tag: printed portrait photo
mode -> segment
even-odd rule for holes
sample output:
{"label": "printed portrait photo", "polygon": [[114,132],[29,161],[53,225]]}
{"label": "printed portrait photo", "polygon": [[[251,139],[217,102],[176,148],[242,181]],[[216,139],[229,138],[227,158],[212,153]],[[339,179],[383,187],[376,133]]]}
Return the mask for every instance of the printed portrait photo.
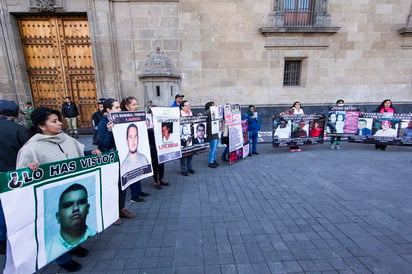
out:
{"label": "printed portrait photo", "polygon": [[89,238],[94,236],[103,229],[101,219],[100,181],[95,178],[99,177],[90,173],[86,175],[68,179],[36,188],[37,204],[37,213],[36,228],[39,247],[38,260],[48,263],[85,241]]}

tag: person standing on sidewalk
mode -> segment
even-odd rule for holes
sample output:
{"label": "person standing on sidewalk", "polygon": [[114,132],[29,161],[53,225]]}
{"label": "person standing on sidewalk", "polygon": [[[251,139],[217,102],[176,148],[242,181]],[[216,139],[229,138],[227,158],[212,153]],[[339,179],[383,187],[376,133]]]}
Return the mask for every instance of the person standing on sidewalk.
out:
{"label": "person standing on sidewalk", "polygon": [[[98,126],[98,148],[103,152],[108,152],[116,149],[114,138],[112,130],[114,126],[113,122],[110,115],[111,112],[120,112],[121,110],[119,102],[112,98],[108,98],[110,99],[106,99],[103,105],[103,109],[104,115]],[[126,190],[122,191],[120,176],[119,177],[118,187],[119,191],[119,216],[123,218],[134,218],[136,215],[128,211],[125,206],[126,196]],[[120,218],[113,224],[120,225],[122,222]]]}
{"label": "person standing on sidewalk", "polygon": [[[193,154],[191,154],[186,156],[182,156],[180,160],[181,168],[181,174],[184,176],[188,176],[188,173],[195,174],[195,170],[193,168],[192,164]],[[193,114],[190,107],[190,103],[186,100],[182,100],[180,104],[180,116],[182,117],[193,116]]]}
{"label": "person standing on sidewalk", "polygon": [[[82,157],[86,154],[93,154],[100,155],[101,153],[98,149],[91,151],[84,151],[84,145],[61,131],[63,125],[60,111],[45,107],[35,108],[32,114],[32,120],[33,124],[29,132],[33,135],[22,148],[18,152],[16,164],[16,169],[28,167],[34,171],[38,170],[40,164],[45,164],[51,162],[60,161],[78,157]],[[70,272],[76,272],[81,269],[82,265],[72,259],[72,254],[76,255],[79,257],[86,257],[90,251],[78,245],[56,259],[58,265]]]}
{"label": "person standing on sidewalk", "polygon": [[[395,107],[394,109],[391,99],[384,99],[386,100],[382,101],[375,111],[376,112],[378,113],[382,113],[382,118],[388,118],[392,117],[393,113],[396,113]],[[380,151],[386,151],[387,145],[377,144],[375,144],[375,147],[376,151],[382,150]]]}
{"label": "person standing on sidewalk", "polygon": [[[340,150],[340,148],[341,136],[331,136],[330,139],[330,149],[333,150],[333,149]],[[337,127],[337,123],[342,123],[341,129],[342,128],[343,130],[343,122],[339,120],[338,119],[338,114],[336,117],[335,128],[335,130],[336,134],[343,133],[343,132],[337,130],[338,126]],[[344,101],[343,99],[339,99],[338,101],[337,99],[335,106],[339,107],[343,107],[344,105]]]}
{"label": "person standing on sidewalk", "polygon": [[[14,121],[17,117],[19,113],[19,107],[14,101],[4,100],[0,100],[0,147],[2,148],[2,152],[0,155],[0,172],[5,172],[15,170],[16,166],[17,153],[27,140],[28,136],[26,128],[18,124]],[[6,254],[6,248],[7,232],[3,209],[0,201],[0,254]]]}
{"label": "person standing on sidewalk", "polygon": [[253,105],[249,105],[247,110],[244,114],[242,119],[244,120],[247,119],[248,130],[249,134],[249,149],[251,149],[250,153],[249,151],[249,156],[252,156],[252,154],[258,155],[257,148],[258,138],[258,134],[261,128],[261,118],[257,112],[255,110],[255,106]]}
{"label": "person standing on sidewalk", "polygon": [[31,124],[32,126],[31,115],[34,109],[33,104],[31,101],[27,101],[25,107],[25,109],[19,112],[24,116],[25,122],[25,124],[27,128],[30,128]]}
{"label": "person standing on sidewalk", "polygon": [[207,102],[205,105],[205,111],[204,115],[208,116],[207,117],[207,139],[209,142],[210,147],[209,154],[209,159],[208,167],[211,168],[217,168],[219,165],[216,160],[218,142],[219,140],[219,132],[213,134],[212,131],[212,114],[210,110],[211,107],[215,105],[214,102],[210,101],[212,102]]}
{"label": "person standing on sidewalk", "polygon": [[[303,115],[304,113],[303,109],[301,107],[301,103],[299,101],[295,101],[297,102],[294,102],[291,108],[288,112],[291,114],[296,115]],[[296,145],[294,146],[290,146],[289,148],[290,152],[298,152],[303,151],[299,148],[300,147]]]}
{"label": "person standing on sidewalk", "polygon": [[98,139],[97,132],[98,125],[101,120],[103,117],[103,104],[105,100],[104,98],[100,98],[98,101],[98,109],[92,116],[93,135],[92,142],[93,145],[97,145],[98,144],[97,139]]}
{"label": "person standing on sidewalk", "polygon": [[68,131],[69,135],[75,138],[78,138],[77,119],[77,117],[79,114],[77,107],[71,100],[71,96],[68,96],[64,98],[64,102],[62,106],[62,113],[67,122],[69,127]]}
{"label": "person standing on sidewalk", "polygon": [[[151,194],[142,191],[142,188],[141,181],[138,181],[130,185],[131,197],[130,203],[131,202],[142,202],[146,201],[140,197],[146,197],[150,195]],[[138,111],[139,107],[139,106],[138,102],[136,98],[131,96],[130,96],[123,98],[120,104],[121,110],[124,111]]]}

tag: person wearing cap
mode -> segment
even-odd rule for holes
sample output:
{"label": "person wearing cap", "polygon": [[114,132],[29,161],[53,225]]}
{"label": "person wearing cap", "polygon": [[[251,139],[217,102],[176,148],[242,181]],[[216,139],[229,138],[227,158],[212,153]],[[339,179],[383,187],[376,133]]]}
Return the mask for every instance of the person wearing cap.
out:
{"label": "person wearing cap", "polygon": [[75,138],[78,138],[77,119],[77,117],[79,114],[76,104],[73,103],[70,96],[68,96],[64,98],[64,102],[62,105],[62,113],[68,124],[69,128],[69,135]]}
{"label": "person wearing cap", "polygon": [[[28,133],[25,127],[14,122],[19,113],[19,107],[14,101],[4,100],[0,100],[0,147],[2,147],[2,152],[0,155],[0,172],[3,172],[15,170],[18,151],[24,145],[28,138]],[[0,202],[0,254],[5,254],[6,250],[6,227],[3,210]]]}
{"label": "person wearing cap", "polygon": [[105,100],[105,98],[100,98],[98,101],[98,109],[92,116],[93,134],[92,141],[93,139],[93,145],[97,145],[98,143],[97,138],[98,140],[98,133],[97,135],[98,129],[97,131],[99,123],[102,120],[103,116],[103,104]]}
{"label": "person wearing cap", "polygon": [[34,109],[33,105],[31,101],[27,101],[25,104],[25,109],[20,111],[20,114],[24,115],[26,127],[28,127],[29,128],[32,124],[31,117],[31,113],[32,113]]}
{"label": "person wearing cap", "polygon": [[180,107],[180,105],[184,97],[184,95],[180,94],[176,94],[175,96],[175,100],[171,106],[172,107]]}
{"label": "person wearing cap", "polygon": [[[338,133],[343,133],[343,126],[344,122],[343,121],[343,115],[340,113],[336,115],[335,128],[335,132]],[[340,148],[341,136],[331,136],[330,139],[330,149],[333,150],[333,149],[340,150]],[[344,105],[344,100],[342,99],[340,99],[336,101],[335,107],[343,107]],[[337,126],[340,124],[341,124],[341,126]]]}

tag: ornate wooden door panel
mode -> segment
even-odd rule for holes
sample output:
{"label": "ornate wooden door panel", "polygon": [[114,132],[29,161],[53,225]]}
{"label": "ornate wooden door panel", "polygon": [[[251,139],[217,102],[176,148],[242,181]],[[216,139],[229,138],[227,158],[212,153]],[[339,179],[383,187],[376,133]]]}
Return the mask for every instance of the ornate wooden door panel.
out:
{"label": "ornate wooden door panel", "polygon": [[46,106],[61,110],[64,96],[71,96],[73,101],[78,105],[80,114],[79,121],[79,127],[91,127],[91,116],[96,110],[96,103],[97,99],[92,51],[90,41],[90,37],[87,18],[84,16],[26,16],[19,18],[19,23],[26,63],[32,91],[35,106]]}

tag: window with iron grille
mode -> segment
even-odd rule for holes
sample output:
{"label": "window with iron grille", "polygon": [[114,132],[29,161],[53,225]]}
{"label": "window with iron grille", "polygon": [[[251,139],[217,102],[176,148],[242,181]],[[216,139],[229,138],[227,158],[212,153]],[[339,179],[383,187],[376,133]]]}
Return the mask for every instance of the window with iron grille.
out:
{"label": "window with iron grille", "polygon": [[298,86],[300,85],[301,71],[301,67],[302,61],[300,60],[285,60],[284,71],[284,76],[283,85],[286,86]]}

